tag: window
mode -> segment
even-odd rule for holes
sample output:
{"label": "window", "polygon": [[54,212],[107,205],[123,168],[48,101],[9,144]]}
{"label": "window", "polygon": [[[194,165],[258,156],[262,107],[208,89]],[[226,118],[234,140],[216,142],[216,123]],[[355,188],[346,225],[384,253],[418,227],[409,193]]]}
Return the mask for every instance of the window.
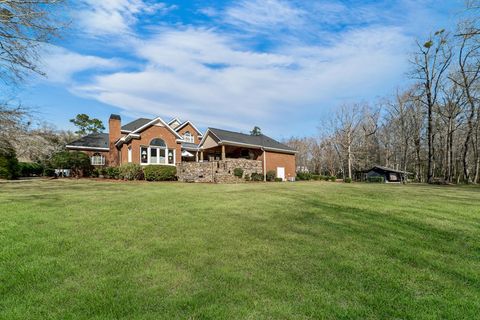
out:
{"label": "window", "polygon": [[194,143],[194,136],[188,131],[185,132],[183,137],[186,142],[190,143]]}
{"label": "window", "polygon": [[91,156],[91,164],[94,165],[105,165],[105,157],[103,155],[99,153],[96,153]]}
{"label": "window", "polygon": [[175,165],[175,149],[168,149],[165,143],[165,141],[159,138],[156,138],[151,141],[149,146],[142,146],[140,149],[141,164],[149,165],[153,165],[157,164],[162,165]]}
{"label": "window", "polygon": [[148,162],[148,147],[141,147],[141,163],[144,164],[148,164],[149,160]]}

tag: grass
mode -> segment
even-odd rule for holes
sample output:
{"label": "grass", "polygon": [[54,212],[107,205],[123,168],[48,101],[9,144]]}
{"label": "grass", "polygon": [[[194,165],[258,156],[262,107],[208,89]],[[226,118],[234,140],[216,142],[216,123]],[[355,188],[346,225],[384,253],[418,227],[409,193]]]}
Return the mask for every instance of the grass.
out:
{"label": "grass", "polygon": [[58,180],[0,184],[0,319],[386,319],[473,319],[478,317],[480,306],[480,188],[408,185],[347,184],[322,182],[219,185],[165,183],[121,183],[80,180]]}

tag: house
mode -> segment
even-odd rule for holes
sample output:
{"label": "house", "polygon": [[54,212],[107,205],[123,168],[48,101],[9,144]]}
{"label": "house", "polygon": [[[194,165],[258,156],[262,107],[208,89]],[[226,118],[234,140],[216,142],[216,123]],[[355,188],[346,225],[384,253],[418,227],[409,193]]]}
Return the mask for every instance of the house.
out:
{"label": "house", "polygon": [[242,159],[262,162],[262,174],[272,170],[276,172],[277,177],[287,180],[295,178],[295,150],[275,140],[264,135],[255,136],[214,128],[209,128],[204,135],[191,121],[181,121],[176,117],[167,123],[159,117],[152,119],[140,118],[122,126],[120,116],[112,114],[109,119],[109,133],[94,133],[81,138],[67,145],[67,150],[75,150],[85,152],[90,156],[92,165],[97,166],[116,166],[126,163],[136,163],[142,165],[165,165],[178,166],[183,163],[200,163],[224,161],[230,159]]}
{"label": "house", "polygon": [[376,165],[369,170],[364,171],[365,179],[367,180],[372,177],[382,177],[385,183],[402,183],[407,181],[408,175],[413,174],[408,172],[394,169]]}

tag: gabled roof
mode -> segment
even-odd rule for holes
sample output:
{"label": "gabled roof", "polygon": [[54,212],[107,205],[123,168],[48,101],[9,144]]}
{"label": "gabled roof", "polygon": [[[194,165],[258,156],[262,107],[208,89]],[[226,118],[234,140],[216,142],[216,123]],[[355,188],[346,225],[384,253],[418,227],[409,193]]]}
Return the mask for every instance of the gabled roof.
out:
{"label": "gabled roof", "polygon": [[109,133],[94,133],[83,137],[70,143],[65,147],[68,149],[85,149],[98,150],[102,150],[109,151]]}
{"label": "gabled roof", "polygon": [[177,122],[181,124],[182,123],[180,119],[177,117],[176,117],[172,119],[167,123],[170,125],[176,121]]}
{"label": "gabled roof", "polygon": [[153,120],[151,119],[143,118],[139,118],[127,124],[122,126],[121,129],[123,131],[130,131],[128,132],[134,131],[139,128],[143,126],[149,122]]}
{"label": "gabled roof", "polygon": [[125,142],[127,142],[133,138],[139,138],[140,136],[140,132],[158,122],[159,122],[168,130],[173,133],[173,134],[179,141],[183,141],[183,138],[173,129],[162,119],[160,117],[156,117],[158,118],[152,119],[141,126],[130,132],[125,136],[119,139],[116,143],[116,146],[121,145]]}
{"label": "gabled roof", "polygon": [[202,132],[190,121],[187,121],[183,123],[174,129],[176,130],[174,131],[178,131],[177,132],[187,125],[190,124],[199,135],[199,136],[203,136]]}
{"label": "gabled roof", "polygon": [[250,135],[237,132],[230,131],[214,128],[208,128],[206,133],[199,146],[201,147],[206,137],[211,133],[219,140],[217,144],[230,144],[248,147],[252,147],[263,148],[268,151],[277,151],[289,153],[296,153],[297,151],[292,148],[281,143],[265,135]]}

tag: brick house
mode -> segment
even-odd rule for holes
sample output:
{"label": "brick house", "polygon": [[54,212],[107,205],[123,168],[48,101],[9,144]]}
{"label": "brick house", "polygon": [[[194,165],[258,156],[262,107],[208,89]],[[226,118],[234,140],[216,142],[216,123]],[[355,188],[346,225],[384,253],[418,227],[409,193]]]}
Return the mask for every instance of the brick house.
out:
{"label": "brick house", "polygon": [[255,136],[219,129],[209,128],[204,135],[191,121],[183,122],[176,118],[167,123],[159,117],[152,119],[140,118],[122,126],[120,116],[111,114],[109,121],[109,133],[98,133],[85,136],[67,145],[65,149],[85,152],[90,156],[92,165],[97,166],[116,166],[126,163],[136,163],[142,165],[166,165],[177,166],[187,162],[208,162],[223,161],[229,159],[242,159],[262,162],[263,174],[271,170],[275,171],[278,177],[284,179],[293,179],[295,175],[295,150],[275,140],[264,135]]}

